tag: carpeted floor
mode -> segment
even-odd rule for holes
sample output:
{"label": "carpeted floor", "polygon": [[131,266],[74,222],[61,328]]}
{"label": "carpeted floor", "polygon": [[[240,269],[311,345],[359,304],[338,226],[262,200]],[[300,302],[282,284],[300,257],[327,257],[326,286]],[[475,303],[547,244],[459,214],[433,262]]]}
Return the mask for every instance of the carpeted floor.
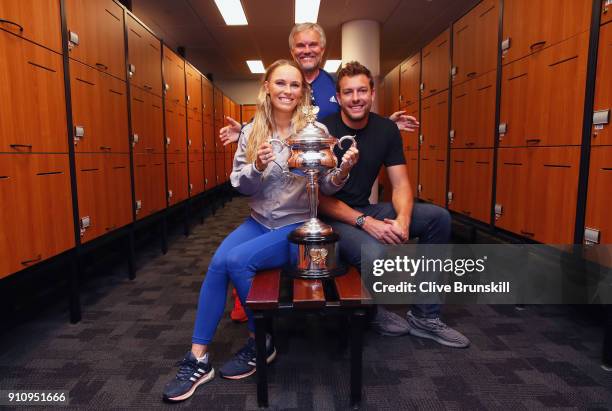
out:
{"label": "carpeted floor", "polygon": [[[0,343],[0,390],[68,390],[71,409],[154,409],[161,408],[224,409],[257,409],[255,377],[239,381],[216,379],[199,389],[193,398],[181,404],[169,405],[161,402],[162,387],[175,373],[174,363],[188,351],[199,289],[208,263],[216,247],[226,234],[242,221],[248,210],[245,199],[235,199],[193,230],[189,238],[177,235],[172,236],[168,254],[164,256],[153,246],[139,251],[136,281],[127,281],[122,270],[115,270],[90,282],[83,293],[83,319],[79,324],[69,325],[62,305],[50,307],[36,318],[2,335]],[[600,369],[602,331],[596,320],[575,307],[531,306],[520,312],[512,306],[445,306],[444,319],[467,335],[473,343],[469,349],[460,350],[443,347],[433,342],[408,336],[395,338],[378,336],[370,331],[366,334],[364,353],[364,392],[363,409],[476,409],[593,408],[606,409],[612,407],[612,374]],[[315,317],[297,321],[285,320],[277,324],[279,356],[269,372],[271,409],[344,409],[349,406],[348,352],[338,352],[331,319]],[[218,366],[243,344],[246,334],[245,325],[232,324],[227,315],[221,322],[211,350],[213,363]]]}

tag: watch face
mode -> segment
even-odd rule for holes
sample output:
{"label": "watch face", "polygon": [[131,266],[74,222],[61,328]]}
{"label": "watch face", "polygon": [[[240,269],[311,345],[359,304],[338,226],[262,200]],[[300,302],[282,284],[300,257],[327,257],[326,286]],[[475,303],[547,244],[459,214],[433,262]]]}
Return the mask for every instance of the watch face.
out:
{"label": "watch face", "polygon": [[356,223],[358,227],[362,227],[364,225],[365,221],[365,216],[361,215],[363,216],[359,216],[356,220]]}

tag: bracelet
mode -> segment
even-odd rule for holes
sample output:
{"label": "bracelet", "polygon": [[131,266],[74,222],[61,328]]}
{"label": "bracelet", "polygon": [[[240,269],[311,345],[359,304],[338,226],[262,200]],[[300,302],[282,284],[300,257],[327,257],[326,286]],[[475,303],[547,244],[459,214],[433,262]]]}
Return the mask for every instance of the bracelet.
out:
{"label": "bracelet", "polygon": [[334,181],[337,176],[338,178],[341,172],[339,168],[336,168],[331,178],[331,182],[336,186],[340,186],[344,184],[348,179],[350,177],[350,173],[348,173],[346,177],[342,179],[338,182]]}

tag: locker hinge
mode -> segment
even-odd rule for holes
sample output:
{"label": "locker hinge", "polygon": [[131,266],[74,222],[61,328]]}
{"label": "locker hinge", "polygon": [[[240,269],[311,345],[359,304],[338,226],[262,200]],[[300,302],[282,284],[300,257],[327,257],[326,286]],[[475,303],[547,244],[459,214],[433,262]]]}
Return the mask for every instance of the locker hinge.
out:
{"label": "locker hinge", "polygon": [[84,137],[85,133],[84,127],[78,125],[74,127],[74,143],[75,145],[79,142],[82,137]]}
{"label": "locker hinge", "polygon": [[79,37],[77,33],[72,31],[69,31],[68,48],[69,51],[73,49],[74,47],[79,45]]}
{"label": "locker hinge", "polygon": [[172,190],[168,190],[167,195],[168,199],[172,198],[173,197],[173,193]]}
{"label": "locker hinge", "polygon": [[512,38],[508,37],[501,42],[502,58],[507,54],[508,50],[511,46],[511,39]]}
{"label": "locker hinge", "polygon": [[422,191],[422,185],[420,184],[418,184],[417,188],[417,192],[420,194]]}
{"label": "locker hinge", "polygon": [[425,89],[425,84],[423,83],[420,84],[420,88],[421,94]]}
{"label": "locker hinge", "polygon": [[134,133],[132,137],[132,146],[134,147],[139,141],[139,137],[137,133]]}
{"label": "locker hinge", "polygon": [[496,202],[495,206],[494,211],[495,209],[495,220],[497,220],[502,216],[503,212],[503,207],[501,204],[497,204]]}
{"label": "locker hinge", "polygon": [[91,222],[91,220],[89,216],[85,216],[80,219],[80,236],[83,237],[88,227],[89,229]]}
{"label": "locker hinge", "polygon": [[169,146],[171,142],[171,139],[168,137],[166,137],[166,145]]}
{"label": "locker hinge", "polygon": [[448,204],[452,203],[453,197],[453,192],[449,191],[447,194]]}
{"label": "locker hinge", "polygon": [[499,140],[502,141],[500,140],[504,137],[507,132],[507,123],[500,123],[498,127]]}
{"label": "locker hinge", "polygon": [[454,143],[455,135],[455,130],[450,130],[449,135],[450,139],[450,143],[452,144]]}
{"label": "locker hinge", "polygon": [[128,69],[128,77],[131,78],[132,78],[135,72],[135,65],[131,64],[129,64]]}
{"label": "locker hinge", "polygon": [[135,213],[138,214],[142,207],[142,204],[141,200],[136,200],[135,209]]}
{"label": "locker hinge", "polygon": [[420,134],[419,137],[419,144],[422,145],[424,141],[424,137],[423,134]]}
{"label": "locker hinge", "polygon": [[584,244],[590,245],[593,244],[599,244],[600,242],[600,231],[597,229],[593,228],[585,227],[584,236]]}
{"label": "locker hinge", "polygon": [[458,70],[457,66],[453,66],[450,71],[451,76],[453,80],[454,80],[457,74]]}

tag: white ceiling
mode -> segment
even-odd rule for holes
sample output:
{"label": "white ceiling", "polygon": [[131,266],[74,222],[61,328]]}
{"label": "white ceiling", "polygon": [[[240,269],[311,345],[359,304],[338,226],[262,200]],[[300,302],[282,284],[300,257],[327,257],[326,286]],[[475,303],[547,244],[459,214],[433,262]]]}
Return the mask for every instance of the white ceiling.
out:
{"label": "white ceiling", "polygon": [[[244,62],[249,59],[260,59],[267,65],[279,58],[289,58],[288,35],[293,25],[294,13],[294,0],[241,0],[249,26],[226,26],[213,0],[132,0],[133,12],[173,49],[183,45],[188,60],[204,73],[212,73],[215,79],[232,80],[249,80],[258,79],[259,75],[251,74]],[[341,59],[340,39],[342,22],[359,19],[372,19],[381,22],[381,74],[385,74],[396,65],[416,51],[480,1],[478,0],[321,0],[318,23],[325,29],[328,41],[326,57],[332,59]]]}

